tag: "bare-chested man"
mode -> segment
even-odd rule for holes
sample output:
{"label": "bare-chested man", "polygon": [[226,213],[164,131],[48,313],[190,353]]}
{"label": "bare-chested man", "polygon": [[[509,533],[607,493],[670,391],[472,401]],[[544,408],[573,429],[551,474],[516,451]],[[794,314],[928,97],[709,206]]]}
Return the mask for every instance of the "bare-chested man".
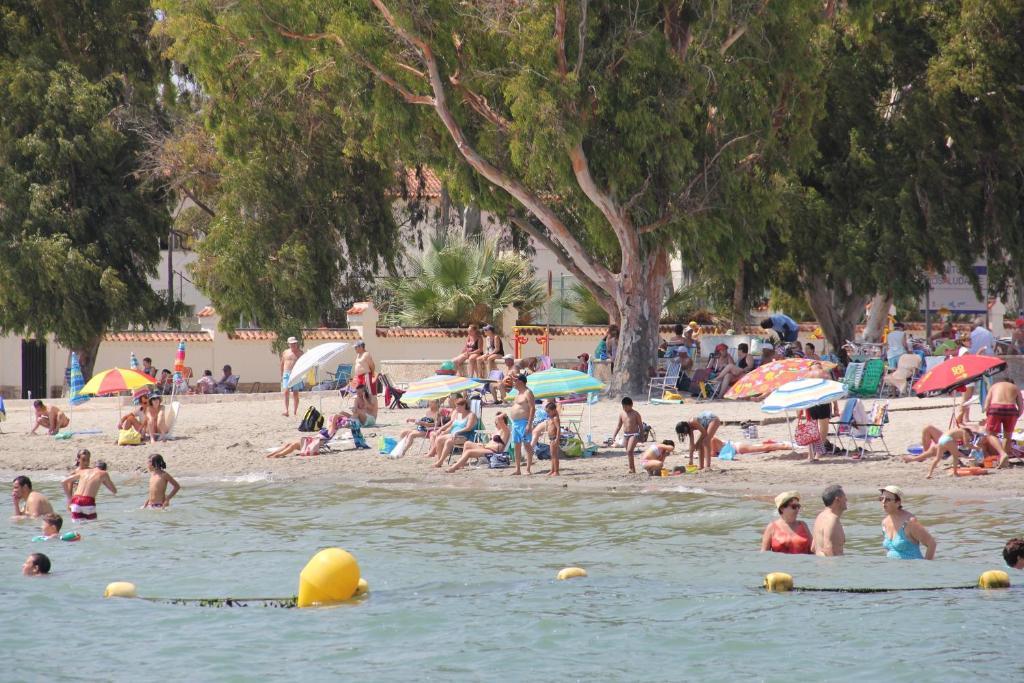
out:
{"label": "bare-chested man", "polygon": [[304,386],[300,383],[290,388],[291,371],[298,359],[302,354],[297,338],[293,336],[287,339],[288,347],[281,353],[280,362],[280,368],[282,376],[281,388],[284,396],[285,416],[289,416],[289,394],[291,394],[293,407],[292,412],[296,417],[298,413],[299,391]]}
{"label": "bare-chested man", "polygon": [[823,491],[822,498],[825,508],[817,517],[814,524],[812,547],[815,553],[820,556],[838,556],[844,554],[845,532],[840,519],[843,512],[848,508],[847,497],[841,486],[832,484]]}
{"label": "bare-chested man", "polygon": [[43,427],[47,429],[47,433],[51,435],[55,435],[62,429],[68,427],[70,420],[60,409],[53,405],[47,406],[42,401],[37,399],[33,403],[36,419],[30,434],[34,434],[39,427]]}
{"label": "bare-chested man", "polygon": [[984,406],[984,411],[986,415],[985,430],[992,436],[998,438],[1001,430],[1003,438],[1003,449],[1008,453],[1012,452],[1012,435],[1019,417],[1024,410],[1024,400],[1019,389],[1011,378],[993,384],[989,389]]}
{"label": "bare-chested man", "polygon": [[14,518],[36,518],[54,512],[52,505],[44,495],[33,490],[31,481],[27,476],[21,475],[14,478],[12,488],[12,496],[14,507]]}
{"label": "bare-chested man", "polygon": [[[96,468],[88,467],[89,459],[80,457],[79,468],[61,483],[68,501],[67,506],[73,520],[93,520],[97,519],[95,500],[96,495],[101,483],[116,496],[117,490],[106,470],[106,462],[98,461]],[[71,490],[77,484],[73,496]]]}
{"label": "bare-chested man", "polygon": [[532,474],[532,463],[534,451],[531,441],[531,429],[534,419],[536,405],[536,400],[534,395],[527,385],[527,375],[520,373],[513,378],[513,386],[517,392],[516,396],[508,413],[511,424],[512,441],[514,445],[515,475],[521,475],[521,450],[525,449],[527,458],[526,474]]}
{"label": "bare-chested man", "polygon": [[355,351],[356,355],[352,375],[352,386],[356,387],[363,386],[369,386],[373,392],[374,379],[376,372],[375,363],[370,353],[366,350],[366,346],[364,340],[360,340],[355,343]]}

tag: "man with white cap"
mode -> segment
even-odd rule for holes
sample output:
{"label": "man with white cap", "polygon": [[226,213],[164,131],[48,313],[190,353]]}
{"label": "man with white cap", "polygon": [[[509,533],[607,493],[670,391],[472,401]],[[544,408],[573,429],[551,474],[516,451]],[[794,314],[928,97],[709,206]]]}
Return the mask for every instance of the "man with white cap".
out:
{"label": "man with white cap", "polygon": [[293,405],[292,414],[298,415],[299,391],[303,386],[301,382],[289,387],[291,376],[291,371],[298,359],[302,354],[297,338],[292,336],[287,339],[287,348],[282,352],[280,360],[280,368],[282,375],[282,391],[284,395],[284,403],[285,407],[284,416],[289,416],[289,394],[291,394]]}

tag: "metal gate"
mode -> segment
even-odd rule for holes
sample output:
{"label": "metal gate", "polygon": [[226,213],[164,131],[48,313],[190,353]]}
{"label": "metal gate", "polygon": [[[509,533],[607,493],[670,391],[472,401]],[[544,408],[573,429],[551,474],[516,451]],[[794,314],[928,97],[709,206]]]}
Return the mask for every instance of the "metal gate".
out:
{"label": "metal gate", "polygon": [[46,361],[46,343],[38,340],[22,340],[22,369],[21,373],[22,381],[22,398],[28,398],[31,391],[31,398],[45,399],[47,374]]}

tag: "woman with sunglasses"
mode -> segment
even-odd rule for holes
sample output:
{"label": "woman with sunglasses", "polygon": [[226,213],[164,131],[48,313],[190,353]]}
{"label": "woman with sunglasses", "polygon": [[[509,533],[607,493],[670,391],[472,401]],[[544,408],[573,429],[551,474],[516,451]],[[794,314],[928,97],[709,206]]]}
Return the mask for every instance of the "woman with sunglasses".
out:
{"label": "woman with sunglasses", "polygon": [[[936,548],[936,541],[914,515],[903,509],[901,502],[904,492],[897,486],[891,485],[880,489],[879,499],[886,515],[882,522],[883,532],[883,547],[887,552],[887,557],[895,559],[934,559]],[[925,552],[922,556],[921,545],[925,545]]]}
{"label": "woman with sunglasses", "polygon": [[762,540],[761,551],[769,551],[790,554],[812,554],[812,535],[805,522],[796,519],[801,508],[800,497],[798,491],[787,491],[776,496],[774,501],[780,518],[769,523],[765,529]]}

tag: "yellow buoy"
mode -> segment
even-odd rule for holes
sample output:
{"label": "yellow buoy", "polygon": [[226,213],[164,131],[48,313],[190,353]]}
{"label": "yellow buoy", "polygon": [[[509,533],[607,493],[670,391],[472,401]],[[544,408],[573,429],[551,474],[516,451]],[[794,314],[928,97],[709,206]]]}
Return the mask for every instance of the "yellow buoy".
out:
{"label": "yellow buoy", "polygon": [[123,598],[137,598],[137,590],[135,584],[128,582],[113,582],[108,584],[104,592],[104,598],[118,597]]}
{"label": "yellow buoy", "polygon": [[788,592],[793,590],[793,579],[791,575],[781,572],[774,572],[766,575],[764,579],[764,588],[770,592]]}
{"label": "yellow buoy", "polygon": [[587,573],[585,569],[578,567],[566,567],[559,571],[557,575],[557,580],[563,580],[580,577],[586,577]]}
{"label": "yellow buoy", "polygon": [[354,596],[361,596],[367,594],[369,590],[369,586],[367,581],[364,578],[360,577],[358,581]]}
{"label": "yellow buoy", "polygon": [[978,584],[979,588],[988,589],[1010,588],[1010,578],[1006,571],[998,570],[990,570],[983,573],[979,578]]}
{"label": "yellow buoy", "polygon": [[339,548],[327,548],[319,552],[309,561],[300,574],[297,605],[300,608],[339,602],[350,599],[356,591],[360,577],[360,570],[356,559],[349,553]]}

